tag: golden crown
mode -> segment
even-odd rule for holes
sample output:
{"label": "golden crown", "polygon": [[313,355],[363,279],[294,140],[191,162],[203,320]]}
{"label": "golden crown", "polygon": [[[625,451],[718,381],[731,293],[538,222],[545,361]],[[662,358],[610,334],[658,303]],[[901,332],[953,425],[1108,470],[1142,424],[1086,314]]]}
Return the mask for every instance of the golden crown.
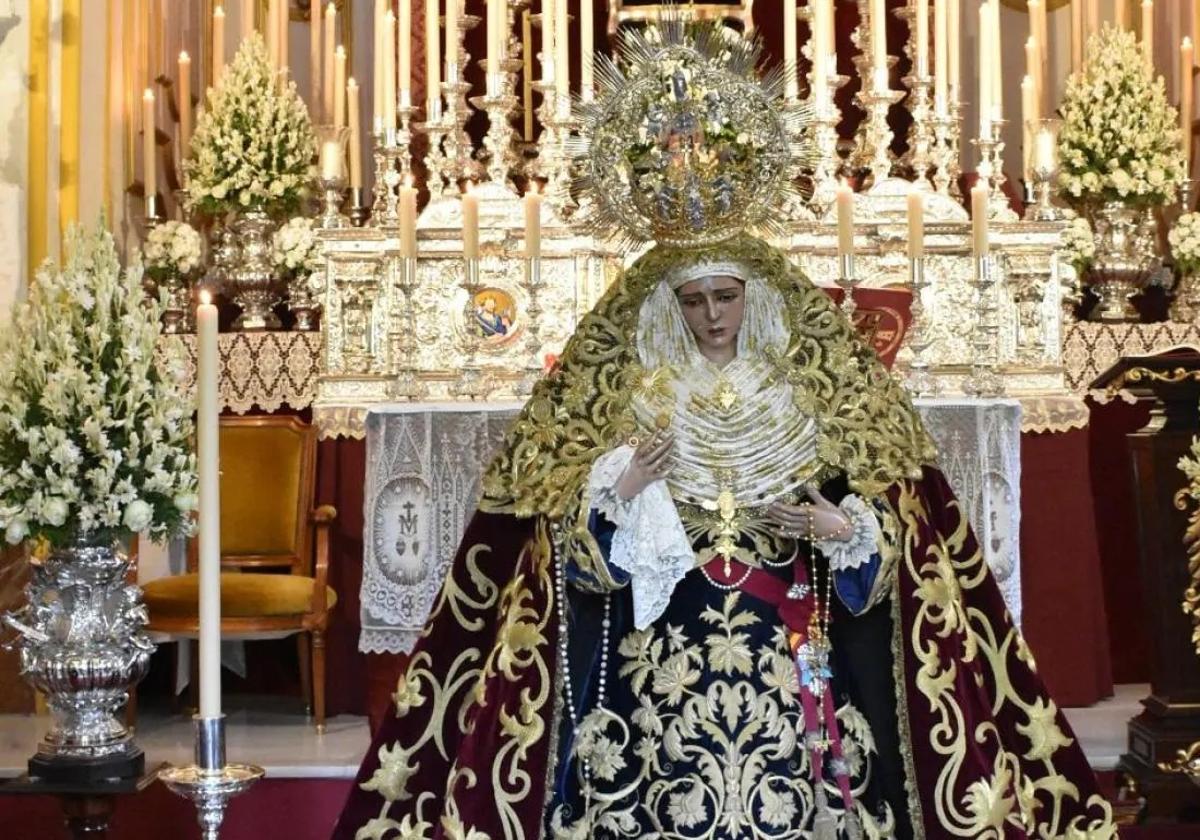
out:
{"label": "golden crown", "polygon": [[626,244],[657,243],[685,248],[715,244],[752,229],[765,234],[777,233],[781,208],[797,191],[795,178],[810,158],[809,109],[798,103],[784,102],[784,71],[780,67],[760,78],[756,70],[762,51],[761,45],[716,21],[686,22],[676,12],[643,30],[625,30],[616,48],[616,60],[597,56],[597,98],[576,106],[582,129],[575,151],[578,187],[590,196],[577,219],[592,234],[624,239]]}

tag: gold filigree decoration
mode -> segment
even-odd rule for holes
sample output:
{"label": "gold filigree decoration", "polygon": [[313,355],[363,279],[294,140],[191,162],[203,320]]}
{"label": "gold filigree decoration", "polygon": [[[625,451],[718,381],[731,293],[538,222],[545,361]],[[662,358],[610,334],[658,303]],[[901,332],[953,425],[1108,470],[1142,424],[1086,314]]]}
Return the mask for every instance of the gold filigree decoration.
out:
{"label": "gold filigree decoration", "polygon": [[583,320],[563,351],[558,371],[541,381],[509,431],[503,449],[484,475],[482,509],[528,517],[541,513],[572,524],[565,547],[585,571],[604,577],[588,558],[596,558],[586,527],[587,508],[582,505],[591,465],[598,456],[628,439],[636,430],[629,395],[647,379],[636,353],[636,327],[642,304],[663,276],[679,265],[702,259],[734,259],[782,293],[792,338],[781,370],[794,387],[796,409],[817,420],[816,461],[804,478],[816,482],[843,471],[856,492],[873,497],[898,480],[919,475],[921,465],[934,462],[935,450],[908,398],[824,292],[809,281],[781,251],[754,237],[742,236],[727,243],[698,251],[658,247],[641,257]]}

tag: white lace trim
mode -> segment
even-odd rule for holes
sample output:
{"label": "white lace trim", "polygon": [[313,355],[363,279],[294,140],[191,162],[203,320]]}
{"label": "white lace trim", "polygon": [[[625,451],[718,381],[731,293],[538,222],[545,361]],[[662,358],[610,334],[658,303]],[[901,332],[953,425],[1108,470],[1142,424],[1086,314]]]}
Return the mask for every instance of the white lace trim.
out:
{"label": "white lace trim", "polygon": [[815,541],[817,547],[827,559],[832,570],[839,571],[858,568],[868,563],[873,555],[879,552],[879,546],[882,535],[882,529],[877,516],[871,506],[857,494],[850,494],[843,499],[839,507],[850,519],[852,523],[851,537],[847,540],[831,539]]}
{"label": "white lace trim", "polygon": [[614,488],[632,458],[634,448],[623,445],[599,457],[593,465],[589,480],[589,491],[592,507],[605,515],[616,527],[608,559],[614,566],[630,574],[635,628],[646,629],[665,611],[675,586],[695,566],[695,555],[665,481],[654,481],[631,500],[620,500]]}

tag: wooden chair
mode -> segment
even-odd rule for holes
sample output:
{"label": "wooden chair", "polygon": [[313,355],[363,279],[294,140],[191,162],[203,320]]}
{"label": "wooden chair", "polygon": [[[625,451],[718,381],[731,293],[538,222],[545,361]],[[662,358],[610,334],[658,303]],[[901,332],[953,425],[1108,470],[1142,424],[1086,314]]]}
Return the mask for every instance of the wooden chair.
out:
{"label": "wooden chair", "polygon": [[[320,732],[325,720],[325,634],[337,594],[328,586],[329,528],[337,513],[331,506],[315,507],[316,429],[296,418],[284,416],[222,417],[220,425],[221,474],[220,478],[221,540],[221,629],[223,638],[270,638],[298,634],[301,688]],[[194,638],[198,632],[198,580],[196,569],[196,543],[189,545],[189,573],[150,581],[143,590],[150,618],[148,631]]]}
{"label": "wooden chair", "polygon": [[694,20],[707,20],[716,19],[740,23],[744,33],[749,37],[754,34],[753,8],[755,0],[730,0],[724,3],[717,2],[659,3],[632,3],[627,0],[612,0],[609,4],[608,32],[610,37],[616,34],[620,26],[627,23],[641,24],[656,20],[665,10],[670,9],[675,13]]}

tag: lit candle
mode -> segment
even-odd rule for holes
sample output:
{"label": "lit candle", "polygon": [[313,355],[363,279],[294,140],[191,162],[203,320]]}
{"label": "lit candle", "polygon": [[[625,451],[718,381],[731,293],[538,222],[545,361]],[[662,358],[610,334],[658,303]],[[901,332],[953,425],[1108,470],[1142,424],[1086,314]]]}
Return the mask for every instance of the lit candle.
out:
{"label": "lit candle", "polygon": [[225,13],[222,6],[218,6],[213,10],[212,42],[212,86],[219,86],[225,63]]}
{"label": "lit candle", "polygon": [[568,31],[569,19],[566,0],[555,0],[556,5],[554,22],[555,26],[554,39],[556,73],[555,80],[560,107],[564,107],[569,100],[570,92],[569,47]]}
{"label": "lit candle", "polygon": [[412,0],[400,0],[399,33],[399,77],[398,82],[400,95],[399,100],[407,107],[411,105],[411,85],[412,81],[411,64],[412,34]]}
{"label": "lit candle", "polygon": [[594,38],[594,10],[591,2],[582,2],[580,8],[581,78],[580,76],[581,95],[584,101],[591,101],[594,97],[594,57],[595,53]]}
{"label": "lit candle", "polygon": [[278,26],[279,0],[269,0],[267,17],[265,27],[269,60],[273,70],[278,70],[280,63],[279,30]]}
{"label": "lit candle", "polygon": [[989,252],[988,225],[988,187],[983,184],[978,184],[971,189],[972,227],[973,254],[977,257],[987,256]]}
{"label": "lit candle", "polygon": [[882,89],[879,85],[879,76],[887,77],[887,52],[886,31],[885,0],[872,0],[871,9],[871,42],[873,50],[873,64],[876,90],[886,89],[886,82]]}
{"label": "lit candle", "polygon": [[555,49],[554,45],[555,25],[555,8],[557,0],[542,0],[541,7],[541,53],[543,77],[542,81],[548,84],[554,82]]}
{"label": "lit candle", "polygon": [[798,99],[799,95],[798,72],[797,30],[797,0],[783,0],[783,32],[784,60],[786,76],[785,95],[790,100]]}
{"label": "lit candle", "polygon": [[979,5],[979,97],[980,138],[990,138],[992,113],[992,89],[991,74],[997,70],[991,62],[990,47],[991,40],[986,31],[990,25],[990,17],[988,3]]}
{"label": "lit candle", "polygon": [[187,156],[192,132],[192,114],[191,91],[191,59],[186,51],[182,51],[178,58],[178,105],[180,113],[180,125],[179,136],[180,154],[181,160]]}
{"label": "lit candle", "polygon": [[384,47],[383,66],[384,70],[383,101],[383,122],[385,129],[396,128],[396,65],[395,32],[396,20],[393,12],[389,8],[384,17],[384,22],[382,40]]}
{"label": "lit candle", "polygon": [[466,190],[461,196],[463,225],[462,230],[464,259],[479,259],[479,199],[471,192],[472,186],[468,184]]}
{"label": "lit candle", "polygon": [[335,4],[331,1],[326,6],[324,18],[323,94],[322,99],[322,112],[326,121],[331,123],[333,119],[334,99],[334,67],[336,34],[336,19],[337,13]]}
{"label": "lit candle", "polygon": [[537,182],[531,181],[529,190],[524,197],[525,241],[525,257],[530,258],[536,258],[541,256],[541,212],[543,197],[539,192]]}
{"label": "lit candle", "polygon": [[320,174],[323,179],[334,181],[339,180],[343,177],[343,164],[342,145],[337,139],[329,139],[322,143],[320,151]]}
{"label": "lit candle", "polygon": [[218,313],[207,291],[202,291],[196,315],[197,350],[197,418],[196,423],[198,490],[199,666],[200,718],[216,718],[221,716],[221,674],[220,651],[221,625],[220,594],[221,549],[220,540],[219,386]]}
{"label": "lit candle", "polygon": [[929,62],[928,58],[929,36],[928,28],[929,18],[928,0],[916,0],[915,11],[916,17],[917,61],[917,75],[924,78],[929,76]]}
{"label": "lit candle", "polygon": [[351,189],[358,189],[362,187],[361,123],[360,122],[359,87],[354,78],[350,78],[346,85],[346,98],[350,133],[349,138],[350,179],[349,184]]}
{"label": "lit candle", "polygon": [[346,62],[346,54],[344,46],[338,45],[335,51],[334,64],[334,87],[333,124],[338,127],[344,127],[346,116],[345,112]]}
{"label": "lit candle", "polygon": [[935,110],[938,116],[945,116],[948,111],[948,82],[949,78],[948,55],[947,0],[935,0],[934,11],[934,63],[935,67],[934,88],[934,98]]}
{"label": "lit candle", "polygon": [[417,254],[416,226],[417,212],[417,190],[413,185],[412,176],[408,175],[399,189],[400,233],[400,253],[402,257],[410,257],[415,258]]}
{"label": "lit candle", "polygon": [[1032,182],[1033,152],[1033,133],[1036,129],[1038,116],[1035,94],[1035,87],[1033,78],[1027,73],[1023,78],[1021,85],[1022,109],[1023,116],[1022,125],[1023,172],[1027,182]]}
{"label": "lit candle", "polygon": [[961,93],[960,81],[961,55],[961,46],[960,13],[959,0],[948,0],[947,17],[947,44],[949,56],[948,61],[949,72],[948,85],[948,95],[950,103],[957,101]]}
{"label": "lit candle", "polygon": [[440,114],[441,95],[440,90],[441,79],[440,54],[440,34],[438,0],[426,0],[425,9],[426,90],[427,118],[433,119]]}
{"label": "lit candle", "polygon": [[498,17],[497,12],[503,10],[504,4],[499,0],[486,0],[487,45],[486,64],[486,73],[490,80],[498,77],[500,71],[501,51],[501,33],[503,25]]}
{"label": "lit candle", "polygon": [[852,255],[854,251],[853,208],[853,193],[849,185],[841,182],[836,189],[837,224],[838,230],[838,257],[846,257]]}
{"label": "lit candle", "polygon": [[459,27],[459,8],[460,0],[446,0],[445,23],[445,47],[447,74],[447,81],[452,83],[460,81],[459,74],[459,41],[458,37]]}
{"label": "lit candle", "polygon": [[149,199],[155,196],[157,191],[156,154],[155,99],[153,91],[148,88],[144,91],[143,100],[143,180],[145,197]]}
{"label": "lit candle", "polygon": [[924,199],[922,190],[915,188],[909,190],[907,198],[908,246],[908,255],[910,259],[922,258],[925,254],[924,239]]}
{"label": "lit candle", "polygon": [[1182,41],[1180,51],[1181,90],[1180,103],[1180,121],[1182,148],[1185,169],[1184,178],[1190,178],[1190,167],[1191,147],[1194,100],[1193,96],[1194,90],[1193,66],[1194,60],[1194,45],[1191,39],[1185,35]]}
{"label": "lit candle", "polygon": [[320,118],[316,112],[321,99],[321,80],[322,76],[321,57],[321,30],[317,23],[321,20],[320,11],[320,0],[310,0],[309,11],[310,19],[309,34],[310,38],[309,51],[310,75],[310,107],[315,117]]}
{"label": "lit candle", "polygon": [[1154,35],[1154,7],[1153,0],[1143,0],[1141,7],[1142,19],[1142,41],[1147,65],[1153,70],[1154,63],[1153,57],[1154,53],[1153,43]]}

